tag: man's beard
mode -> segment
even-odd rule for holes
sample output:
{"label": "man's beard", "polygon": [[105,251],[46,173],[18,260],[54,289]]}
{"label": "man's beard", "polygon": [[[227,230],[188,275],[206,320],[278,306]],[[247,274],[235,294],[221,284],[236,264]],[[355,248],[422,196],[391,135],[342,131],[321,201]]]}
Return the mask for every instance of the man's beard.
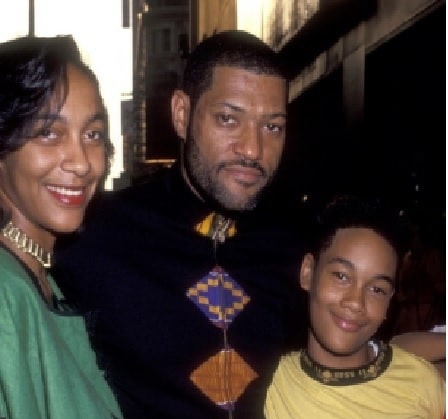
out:
{"label": "man's beard", "polygon": [[[262,192],[273,177],[268,175],[265,169],[256,161],[241,159],[227,162],[223,162],[214,167],[210,166],[204,157],[191,134],[189,134],[185,143],[183,160],[186,171],[190,181],[201,197],[205,199],[211,199],[216,202],[226,210],[235,211],[247,211],[252,210],[256,206]],[[253,194],[239,197],[229,191],[224,184],[221,183],[218,177],[218,172],[229,165],[239,165],[243,167],[249,167],[257,169],[266,180],[266,184]]]}

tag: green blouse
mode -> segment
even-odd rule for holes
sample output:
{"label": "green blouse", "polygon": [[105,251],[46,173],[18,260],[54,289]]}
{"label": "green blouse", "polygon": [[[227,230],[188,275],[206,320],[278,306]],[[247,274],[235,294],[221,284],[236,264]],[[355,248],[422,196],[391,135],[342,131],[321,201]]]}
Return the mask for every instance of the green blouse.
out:
{"label": "green blouse", "polygon": [[90,346],[83,318],[60,304],[64,297],[50,276],[49,279],[54,291],[57,309],[50,309],[36,287],[32,273],[15,256],[0,246],[0,419],[85,419],[122,418],[121,414],[115,399],[96,363],[95,355]]}

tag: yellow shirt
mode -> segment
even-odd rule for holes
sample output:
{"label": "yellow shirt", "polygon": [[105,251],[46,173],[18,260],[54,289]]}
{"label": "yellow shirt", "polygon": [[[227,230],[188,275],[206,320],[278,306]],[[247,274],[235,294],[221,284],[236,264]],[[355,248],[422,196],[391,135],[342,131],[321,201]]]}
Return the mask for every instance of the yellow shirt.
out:
{"label": "yellow shirt", "polygon": [[[294,352],[284,356],[281,360],[268,391],[264,410],[266,419],[376,419],[383,418],[406,419],[412,418],[441,419],[445,411],[445,383],[436,370],[430,363],[405,351],[394,345],[385,346],[376,359],[382,357],[381,362],[375,361],[371,364],[357,370],[333,370],[307,365],[303,357],[301,362],[301,352]],[[377,373],[369,376],[369,372],[377,370]]]}

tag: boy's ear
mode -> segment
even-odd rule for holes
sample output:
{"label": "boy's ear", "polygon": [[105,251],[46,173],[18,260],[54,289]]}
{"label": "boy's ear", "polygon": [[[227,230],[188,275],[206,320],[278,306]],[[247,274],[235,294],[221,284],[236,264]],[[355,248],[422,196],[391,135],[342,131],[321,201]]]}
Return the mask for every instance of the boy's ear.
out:
{"label": "boy's ear", "polygon": [[300,270],[300,284],[302,288],[307,291],[310,290],[313,278],[314,266],[314,258],[312,254],[308,253],[303,258]]}
{"label": "boy's ear", "polygon": [[182,140],[186,141],[189,120],[190,106],[190,101],[189,97],[186,93],[181,90],[176,89],[173,93],[171,100],[171,108],[172,122],[174,127],[177,134]]}

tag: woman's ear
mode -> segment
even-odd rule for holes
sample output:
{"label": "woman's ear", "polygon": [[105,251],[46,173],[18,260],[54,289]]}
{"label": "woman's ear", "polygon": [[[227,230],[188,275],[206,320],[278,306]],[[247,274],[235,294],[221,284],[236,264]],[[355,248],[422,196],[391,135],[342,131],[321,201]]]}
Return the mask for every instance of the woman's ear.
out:
{"label": "woman's ear", "polygon": [[307,291],[310,290],[313,278],[314,268],[314,258],[312,254],[308,253],[304,256],[301,265],[299,277],[301,288]]}
{"label": "woman's ear", "polygon": [[189,120],[190,106],[190,101],[189,97],[186,93],[181,90],[174,90],[171,100],[171,109],[172,119],[173,125],[177,134],[182,140],[186,141]]}

